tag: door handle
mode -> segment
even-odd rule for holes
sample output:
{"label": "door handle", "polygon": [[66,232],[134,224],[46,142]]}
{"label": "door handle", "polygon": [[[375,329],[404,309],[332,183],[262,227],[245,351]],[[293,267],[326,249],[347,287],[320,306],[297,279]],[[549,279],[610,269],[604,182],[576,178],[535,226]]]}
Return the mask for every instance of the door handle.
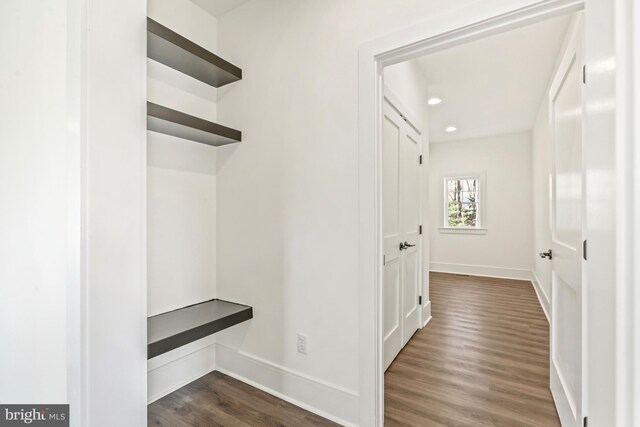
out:
{"label": "door handle", "polygon": [[405,249],[406,247],[405,248],[405,243],[401,242],[399,245],[399,250],[401,251]]}
{"label": "door handle", "polygon": [[539,256],[542,258],[548,258],[550,261],[552,258],[552,251],[550,248],[547,252],[543,252],[539,253]]}
{"label": "door handle", "polygon": [[413,244],[409,244],[409,243],[405,241],[404,243],[401,243],[401,249],[407,249],[411,247],[415,247],[417,245]]}

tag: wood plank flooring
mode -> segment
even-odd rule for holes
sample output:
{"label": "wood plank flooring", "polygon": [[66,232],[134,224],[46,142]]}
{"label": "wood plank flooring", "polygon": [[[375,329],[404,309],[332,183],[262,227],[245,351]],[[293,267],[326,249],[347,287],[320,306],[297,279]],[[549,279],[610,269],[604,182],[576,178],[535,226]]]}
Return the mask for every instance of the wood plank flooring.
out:
{"label": "wood plank flooring", "polygon": [[385,375],[385,426],[522,426],[555,427],[560,425],[549,388],[549,326],[530,282],[476,277],[464,277],[440,273],[430,273],[430,293],[433,319],[426,327],[416,333],[390,366]]}
{"label": "wood plank flooring", "polygon": [[148,405],[148,426],[183,427],[215,427],[219,426],[232,427],[279,426],[338,426],[332,422],[219,372],[214,371],[162,398]]}
{"label": "wood plank flooring", "polygon": [[[430,293],[433,319],[428,326],[417,332],[385,373],[385,426],[521,426],[554,427],[560,426],[549,388],[548,324],[530,282],[511,280],[458,276],[432,272]],[[148,425],[172,427],[219,426],[336,426],[332,422],[218,372],[214,371],[148,406]]]}

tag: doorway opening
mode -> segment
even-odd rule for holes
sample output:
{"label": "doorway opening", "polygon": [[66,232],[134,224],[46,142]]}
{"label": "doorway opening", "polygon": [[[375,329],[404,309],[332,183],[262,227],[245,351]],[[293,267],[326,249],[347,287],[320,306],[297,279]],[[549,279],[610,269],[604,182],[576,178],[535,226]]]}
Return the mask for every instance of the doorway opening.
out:
{"label": "doorway opening", "polygon": [[[384,420],[384,372],[414,333],[430,321],[433,301],[429,297],[429,270],[456,275],[507,278],[527,284],[542,320],[547,321],[536,301],[536,294],[546,312],[551,309],[548,296],[563,287],[545,288],[533,273],[541,261],[551,262],[547,257],[534,263],[534,252],[549,252],[533,234],[534,156],[532,141],[535,121],[546,122],[551,138],[575,130],[575,121],[565,125],[558,117],[570,116],[575,109],[581,111],[581,98],[562,101],[549,90],[557,73],[571,73],[560,77],[560,82],[573,81],[583,64],[578,51],[569,45],[582,36],[580,17],[581,3],[550,2],[539,8],[532,8],[439,35],[425,41],[376,55],[377,93],[360,95],[377,106],[372,136],[379,145],[376,171],[361,171],[361,180],[368,173],[378,183],[374,205],[380,210],[374,221],[377,234],[365,252],[377,261],[376,275],[366,277],[377,284],[373,298],[376,344],[374,349],[371,403],[375,403],[377,424]],[[580,138],[578,133],[571,148],[548,141],[552,149],[550,165],[560,168],[555,180],[549,176],[543,188],[560,201],[550,215],[549,243],[574,249],[574,254],[582,256],[580,214],[573,223],[566,222],[572,213],[583,211],[582,199],[568,207],[569,175],[582,184],[583,175]],[[553,329],[557,339],[551,363],[555,367],[556,393],[563,396],[560,410],[577,422],[583,418],[581,333],[569,347],[565,330],[582,326],[582,296],[578,285],[565,287],[574,291],[574,296],[564,295],[563,329]],[[487,262],[464,262],[433,258],[437,254],[464,255],[465,250],[477,257],[493,255],[478,242],[494,241],[494,256],[516,260],[513,267]],[[548,268],[555,283],[572,280],[557,262],[555,269]],[[497,60],[490,55],[500,55],[500,49],[481,45],[491,43],[512,53]],[[565,52],[573,49],[571,63],[577,66],[566,68]],[[420,67],[424,84],[411,87]],[[440,70],[427,66],[429,59],[443,65]],[[582,270],[581,260],[574,256],[572,267]],[[470,93],[464,82],[478,88],[477,93]],[[462,51],[477,48],[476,58]],[[566,230],[573,232],[570,239],[561,240]],[[455,63],[465,56],[470,65]],[[371,124],[370,117],[361,117],[361,123]],[[426,166],[413,171],[413,166],[422,162]],[[524,240],[524,244],[504,244],[510,241]],[[361,60],[372,53],[363,49]],[[522,55],[531,58],[519,65]],[[474,76],[465,81],[464,72]]]}
{"label": "doorway opening", "polygon": [[[583,194],[582,134],[582,12],[559,16],[459,45],[385,68],[382,132],[383,334],[385,381],[385,420],[391,424],[444,419],[451,423],[471,423],[484,419],[488,424],[559,425],[558,411],[565,425],[579,424],[583,418],[582,367],[582,220]],[[552,333],[550,341],[548,312],[553,311]],[[432,319],[432,308],[436,318],[428,328],[416,332]],[[408,401],[414,402],[413,411],[402,410]],[[529,386],[521,388],[522,376],[529,378]]]}

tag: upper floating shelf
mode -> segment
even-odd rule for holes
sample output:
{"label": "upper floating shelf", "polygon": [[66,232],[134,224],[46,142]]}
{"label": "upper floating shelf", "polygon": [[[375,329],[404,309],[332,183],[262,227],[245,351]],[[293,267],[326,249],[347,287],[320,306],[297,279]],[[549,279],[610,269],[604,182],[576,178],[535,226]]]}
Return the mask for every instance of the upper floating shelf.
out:
{"label": "upper floating shelf", "polygon": [[147,129],[153,131],[213,146],[220,146],[240,142],[242,134],[240,131],[230,128],[163,106],[151,102],[147,102]]}
{"label": "upper floating shelf", "polygon": [[147,333],[148,337],[147,354],[148,359],[152,358],[245,321],[253,318],[252,307],[222,300],[214,299],[147,318]]}
{"label": "upper floating shelf", "polygon": [[192,77],[215,87],[219,87],[242,79],[242,70],[239,68],[150,18],[147,18],[147,57],[177,70]]}

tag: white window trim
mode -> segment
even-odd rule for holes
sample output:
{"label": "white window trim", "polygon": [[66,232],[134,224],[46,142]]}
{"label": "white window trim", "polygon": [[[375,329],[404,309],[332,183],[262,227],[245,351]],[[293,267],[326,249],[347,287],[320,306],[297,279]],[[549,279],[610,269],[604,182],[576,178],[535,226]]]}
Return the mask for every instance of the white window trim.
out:
{"label": "white window trim", "polygon": [[[473,172],[450,174],[443,175],[441,181],[442,186],[441,189],[441,215],[439,232],[445,234],[487,234],[486,221],[486,194],[485,190],[486,180],[486,171],[480,171],[478,172]],[[448,226],[448,208],[447,200],[448,194],[447,181],[455,179],[469,179],[472,178],[477,178],[479,182],[478,185],[478,209],[477,214],[476,227],[454,227]]]}
{"label": "white window trim", "polygon": [[439,232],[443,234],[487,234],[487,228],[475,227],[439,227]]}

